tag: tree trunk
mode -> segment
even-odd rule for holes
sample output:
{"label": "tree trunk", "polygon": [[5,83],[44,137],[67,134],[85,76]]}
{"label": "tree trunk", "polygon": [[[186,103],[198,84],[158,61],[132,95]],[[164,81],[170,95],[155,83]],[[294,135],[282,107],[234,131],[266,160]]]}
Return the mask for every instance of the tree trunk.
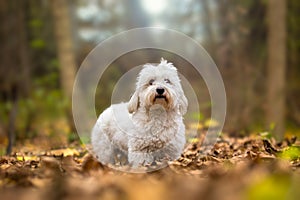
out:
{"label": "tree trunk", "polygon": [[54,19],[55,37],[57,44],[58,55],[60,66],[60,75],[61,85],[65,96],[70,100],[71,100],[73,88],[73,85],[75,78],[76,65],[75,60],[73,44],[72,42],[71,25],[69,9],[67,0],[51,0],[52,11]]}
{"label": "tree trunk", "polygon": [[285,129],[285,84],[286,62],[286,0],[268,0],[268,13],[267,17],[268,21],[268,46],[267,81],[267,107],[266,118],[267,126],[274,124],[274,135],[277,139],[281,139],[283,137]]}
{"label": "tree trunk", "polygon": [[28,33],[26,21],[27,14],[26,9],[28,5],[28,1],[0,1],[0,22],[1,26],[0,31],[0,40],[1,44],[0,57],[0,92],[1,94],[0,101],[10,102],[12,106],[9,112],[7,130],[8,144],[5,153],[10,154],[16,139],[16,122],[18,111],[18,100],[23,96],[27,95],[30,83],[30,56],[28,46]]}
{"label": "tree trunk", "polygon": [[203,26],[205,27],[204,31],[205,30],[206,43],[208,52],[209,52],[213,59],[216,59],[216,54],[215,56],[216,48],[216,40],[215,33],[213,29],[213,25],[214,21],[212,18],[212,13],[209,0],[202,0],[201,3],[201,4],[203,8],[203,20],[204,18]]}
{"label": "tree trunk", "polygon": [[71,102],[73,89],[73,85],[75,80],[76,68],[76,63],[72,38],[71,25],[71,18],[68,4],[68,0],[51,0],[50,2],[51,4],[54,22],[55,35],[55,39],[57,44],[58,57],[60,65],[60,80],[63,92],[69,103],[66,111],[68,122],[72,132],[76,131],[75,130],[75,126],[72,115],[71,106]]}

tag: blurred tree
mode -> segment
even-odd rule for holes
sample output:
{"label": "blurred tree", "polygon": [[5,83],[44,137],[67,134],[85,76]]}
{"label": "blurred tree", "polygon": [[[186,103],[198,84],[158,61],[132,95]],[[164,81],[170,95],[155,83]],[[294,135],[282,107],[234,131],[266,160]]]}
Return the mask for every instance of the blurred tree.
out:
{"label": "blurred tree", "polygon": [[73,86],[76,70],[76,65],[72,38],[71,27],[71,16],[69,12],[69,6],[67,0],[61,1],[50,1],[51,3],[54,20],[55,35],[56,39],[58,55],[60,66],[60,75],[61,85],[65,95],[70,101],[72,97]]}
{"label": "blurred tree", "polygon": [[26,21],[28,1],[18,1],[14,0],[12,1],[0,1],[0,22],[1,26],[0,33],[0,38],[2,46],[0,53],[1,57],[0,62],[1,62],[0,69],[0,82],[1,102],[10,104],[7,130],[9,141],[8,139],[7,151],[8,155],[12,150],[12,146],[15,141],[15,124],[17,116],[18,104],[19,97],[26,95],[29,85],[30,65],[28,49],[27,26]]}
{"label": "blurred tree", "polygon": [[228,100],[228,105],[227,120],[231,122],[226,125],[227,130],[234,132],[241,129],[249,132],[254,124],[261,123],[260,121],[265,119],[261,115],[263,114],[262,110],[264,91],[262,90],[264,83],[264,68],[265,30],[264,17],[265,9],[264,4],[260,1],[244,0],[246,1],[222,0],[217,2],[218,14],[218,42],[216,50],[217,55],[215,59],[222,73],[224,79]]}
{"label": "blurred tree", "polygon": [[63,90],[64,96],[69,103],[69,105],[66,111],[70,127],[74,132],[75,126],[73,120],[71,108],[71,104],[70,102],[72,98],[73,86],[75,80],[76,68],[76,62],[74,53],[74,49],[72,37],[71,26],[71,18],[69,2],[70,1],[65,0],[61,1],[51,1],[52,12],[54,19],[55,36],[57,47],[57,52],[59,60],[60,78],[61,85]]}
{"label": "blurred tree", "polygon": [[208,0],[202,0],[201,3],[202,3],[203,11],[203,23],[205,34],[205,45],[208,52],[212,52],[209,54],[214,58],[216,58],[216,54],[215,56],[216,50],[216,35],[214,30],[213,27],[215,25],[215,21],[213,18],[213,11],[214,11],[210,6],[210,4]]}
{"label": "blurred tree", "polygon": [[268,0],[268,13],[267,17],[268,21],[268,56],[267,71],[268,75],[267,84],[267,119],[266,121],[268,126],[274,123],[274,133],[277,138],[282,138],[284,134],[285,130],[285,86],[286,78],[285,80],[286,70],[286,0]]}
{"label": "blurred tree", "polygon": [[296,128],[300,126],[300,86],[299,88],[300,82],[299,83],[300,67],[300,28],[299,24],[300,24],[300,0],[290,0],[287,2],[288,6],[287,21],[288,31],[287,44],[288,42],[287,64],[288,62],[287,72],[287,87],[286,85],[287,93],[287,115],[289,124]]}

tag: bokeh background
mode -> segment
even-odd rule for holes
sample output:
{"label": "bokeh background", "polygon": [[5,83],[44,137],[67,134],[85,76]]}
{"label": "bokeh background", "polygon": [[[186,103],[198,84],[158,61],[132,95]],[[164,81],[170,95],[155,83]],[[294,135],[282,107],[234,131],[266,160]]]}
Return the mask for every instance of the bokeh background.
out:
{"label": "bokeh background", "polygon": [[[33,145],[54,148],[78,140],[72,118],[71,97],[76,72],[86,56],[98,43],[116,34],[134,28],[150,26],[173,29],[183,33],[194,39],[205,48],[217,65],[223,77],[227,96],[227,115],[224,132],[237,136],[262,133],[268,133],[280,138],[286,135],[299,135],[300,113],[300,2],[296,0],[257,0],[134,0],[52,0],[0,0],[0,7],[0,148],[0,154],[11,152],[13,148]],[[96,97],[96,108],[98,114],[109,105],[113,88],[120,77],[132,67],[149,62],[158,62],[160,57],[164,57],[180,68],[196,90],[201,112],[192,114],[199,120],[199,124],[188,125],[189,128],[204,128],[213,122],[207,120],[210,116],[210,99],[205,85],[198,76],[184,59],[171,53],[148,49],[143,51],[135,51],[122,56],[109,66],[99,84]]]}

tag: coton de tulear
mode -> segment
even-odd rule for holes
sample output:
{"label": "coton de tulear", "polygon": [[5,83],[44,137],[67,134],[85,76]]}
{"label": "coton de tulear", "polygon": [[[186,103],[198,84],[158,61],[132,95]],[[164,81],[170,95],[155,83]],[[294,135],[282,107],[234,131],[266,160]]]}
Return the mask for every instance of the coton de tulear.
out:
{"label": "coton de tulear", "polygon": [[100,115],[92,131],[91,139],[93,150],[99,161],[105,164],[116,164],[121,156],[126,158],[126,162],[131,166],[136,167],[148,165],[158,162],[173,160],[179,158],[184,148],[185,142],[185,128],[182,116],[187,112],[188,101],[184,94],[177,71],[173,64],[168,62],[162,58],[160,64],[145,64],[138,77],[135,91],[128,103],[113,104]]}

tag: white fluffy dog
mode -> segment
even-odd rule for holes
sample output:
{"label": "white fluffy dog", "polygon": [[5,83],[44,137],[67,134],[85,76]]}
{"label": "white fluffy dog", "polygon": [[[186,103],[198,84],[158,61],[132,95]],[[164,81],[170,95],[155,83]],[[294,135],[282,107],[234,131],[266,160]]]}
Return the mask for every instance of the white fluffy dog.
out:
{"label": "white fluffy dog", "polygon": [[126,156],[126,162],[135,167],[150,165],[158,161],[161,162],[179,158],[183,150],[185,143],[185,128],[182,117],[187,111],[188,102],[185,96],[177,73],[177,69],[170,63],[163,59],[160,64],[156,65],[150,64],[145,64],[137,79],[136,90],[128,103],[114,104],[104,111],[99,117],[93,129],[91,138],[93,150],[100,162],[107,164],[117,164],[117,160],[120,155]]}

